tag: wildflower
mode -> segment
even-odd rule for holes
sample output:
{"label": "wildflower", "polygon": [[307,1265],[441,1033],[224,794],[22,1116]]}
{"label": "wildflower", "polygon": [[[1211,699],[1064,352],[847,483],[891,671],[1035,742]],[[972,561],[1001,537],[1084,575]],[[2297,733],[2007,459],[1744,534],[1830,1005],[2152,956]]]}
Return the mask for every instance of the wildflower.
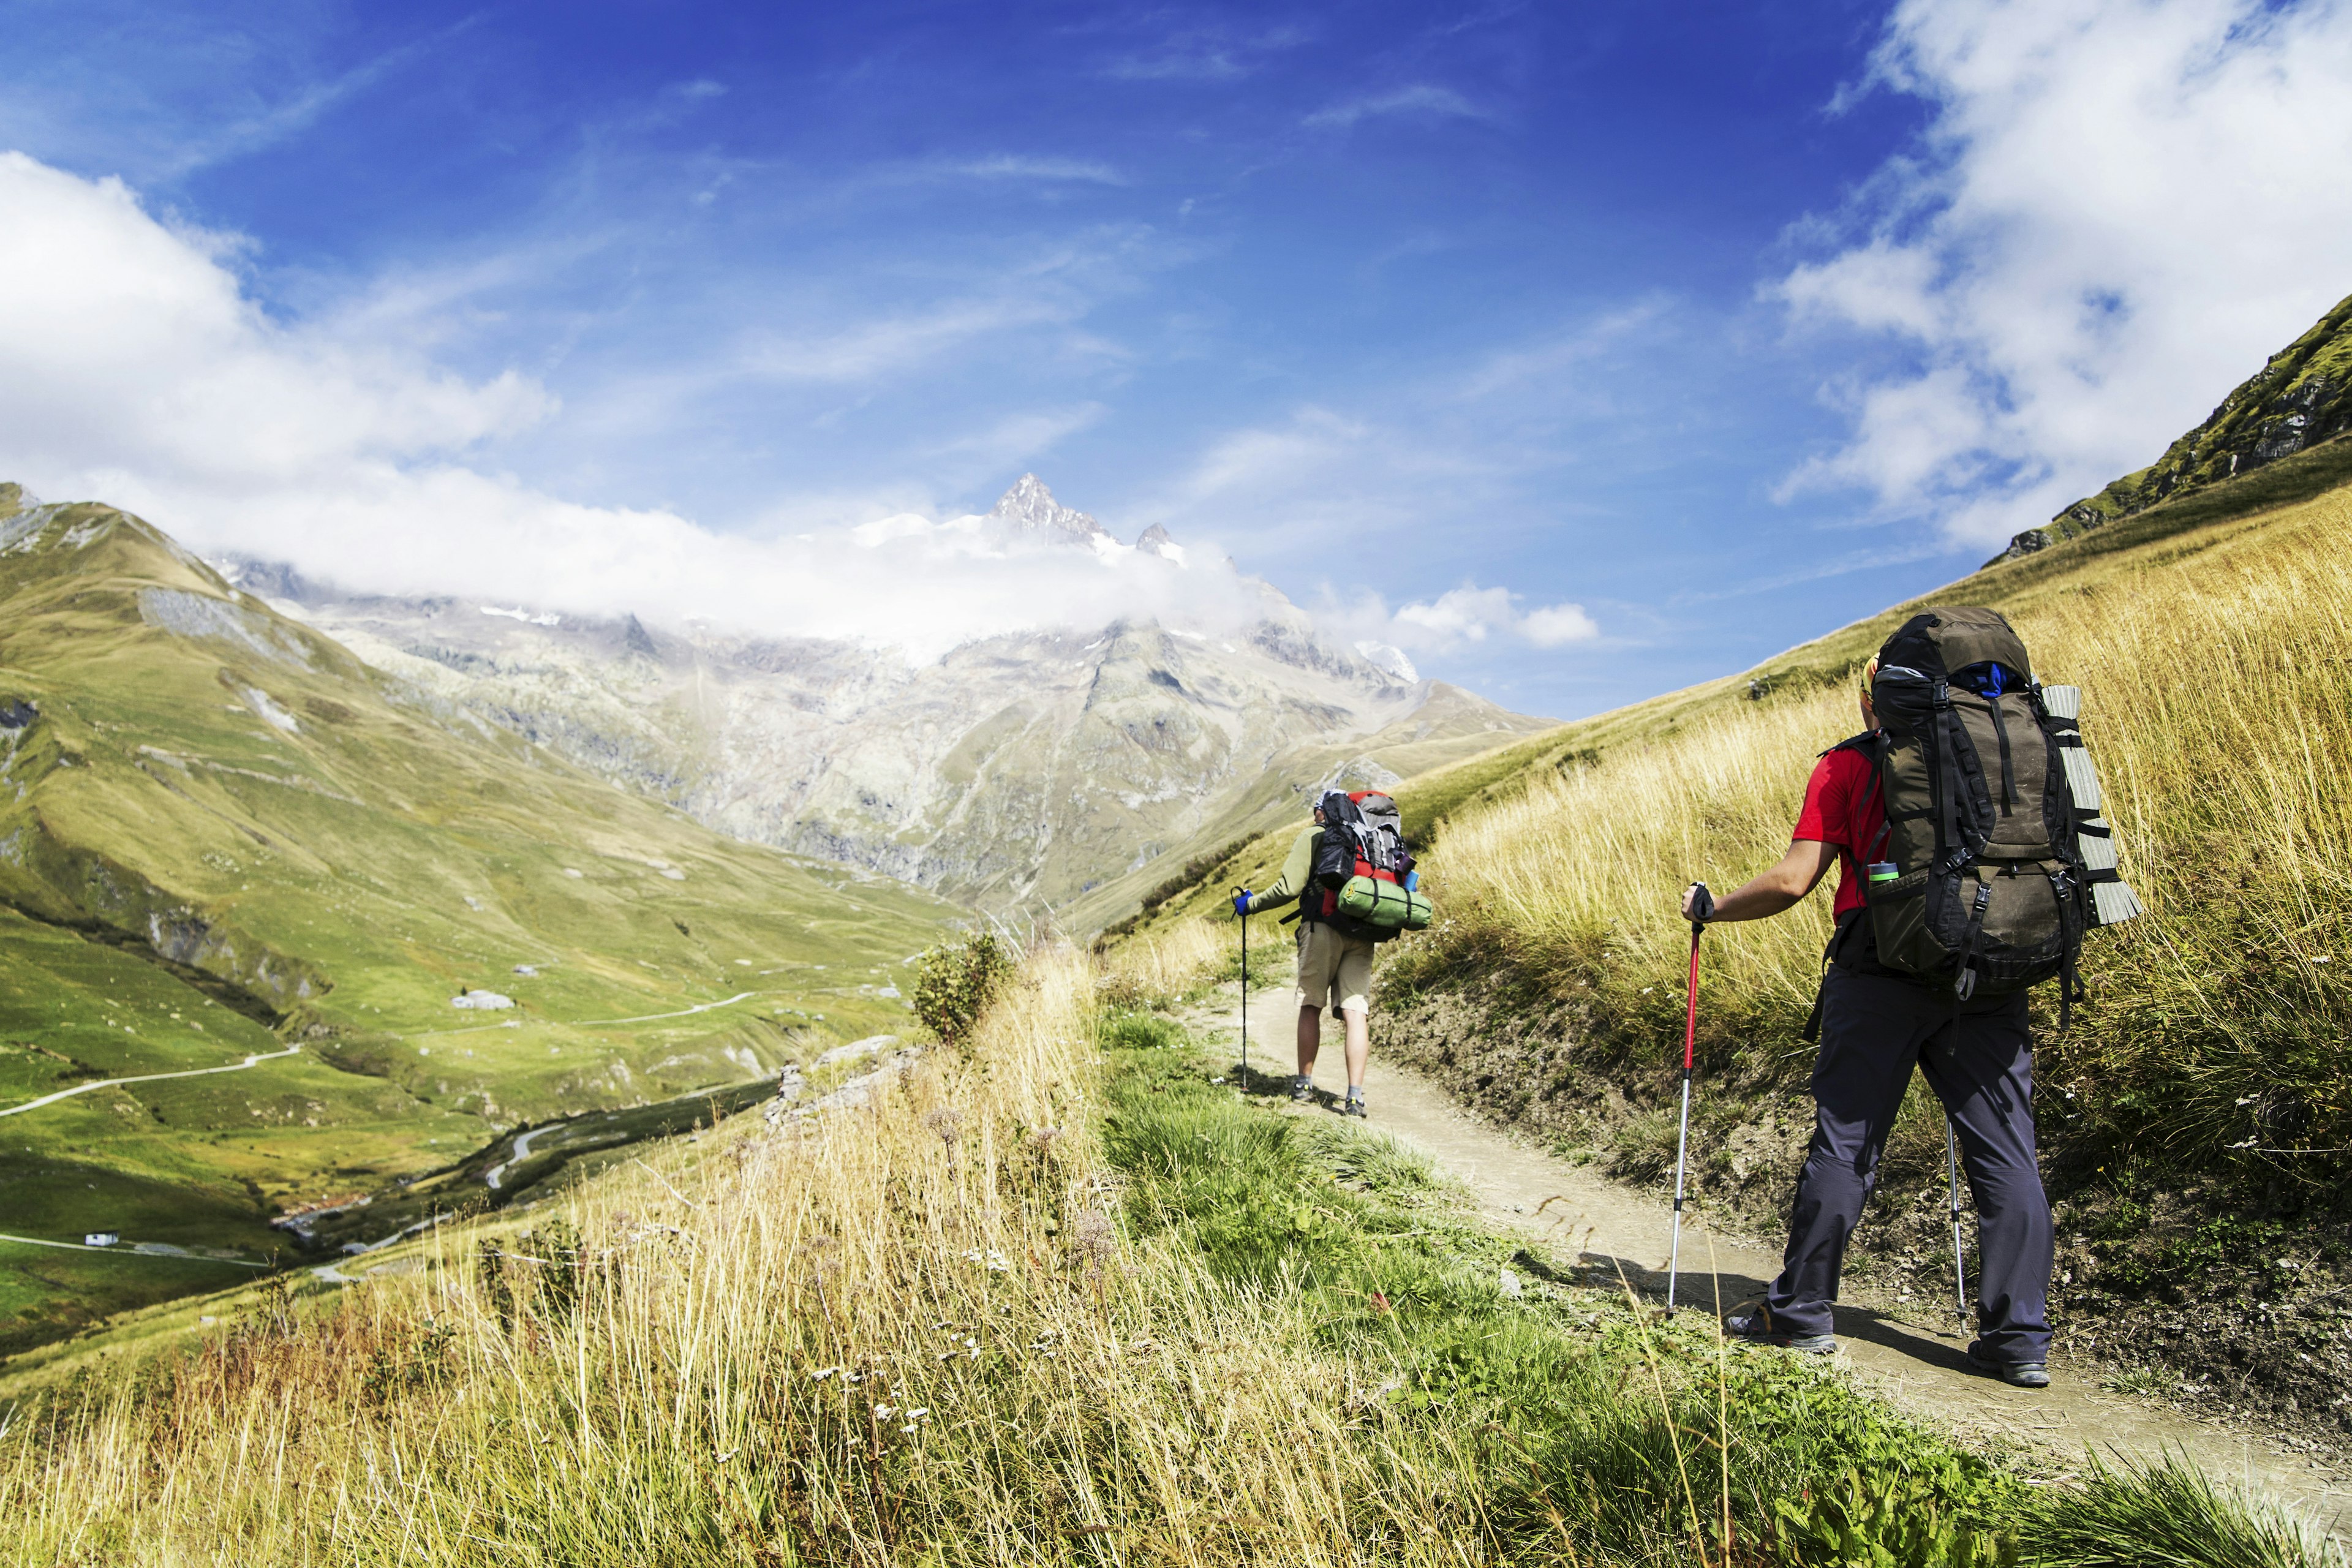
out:
{"label": "wildflower", "polygon": [[887,1420],[894,1413],[894,1406],[885,1403],[877,1403],[873,1407],[874,1414],[877,1419]]}
{"label": "wildflower", "polygon": [[839,1365],[812,1371],[809,1375],[813,1381],[823,1382],[832,1377],[842,1370]]}

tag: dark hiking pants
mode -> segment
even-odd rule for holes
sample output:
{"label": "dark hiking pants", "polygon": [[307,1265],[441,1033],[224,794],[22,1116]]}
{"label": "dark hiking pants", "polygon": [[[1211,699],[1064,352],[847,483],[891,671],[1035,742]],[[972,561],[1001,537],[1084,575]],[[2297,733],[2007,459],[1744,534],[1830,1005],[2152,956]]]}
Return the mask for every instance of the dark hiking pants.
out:
{"label": "dark hiking pants", "polygon": [[1776,1330],[1800,1335],[1830,1333],[1845,1246],[1876,1180],[1883,1145],[1916,1063],[1951,1118],[1979,1219],[1979,1252],[1974,1269],[1981,1352],[2002,1362],[2042,1362],[2047,1355],[2046,1295],[2053,1264],[2053,1226],[2036,1161],[2026,999],[2022,993],[1959,1004],[1914,983],[1831,967],[1825,979],[1822,1042],[1811,1084],[1818,1121],[1797,1186],[1784,1268],[1766,1296]]}

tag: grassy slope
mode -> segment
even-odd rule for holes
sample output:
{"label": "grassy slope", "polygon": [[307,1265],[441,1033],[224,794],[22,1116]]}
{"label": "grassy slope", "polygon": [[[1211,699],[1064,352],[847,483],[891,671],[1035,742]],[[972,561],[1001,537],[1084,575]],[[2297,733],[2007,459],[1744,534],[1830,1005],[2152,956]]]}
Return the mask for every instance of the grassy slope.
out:
{"label": "grassy slope", "polygon": [[[1664,1328],[1625,1310],[1620,1292],[1482,1231],[1425,1165],[1378,1136],[1238,1104],[1162,1013],[1092,1014],[1093,976],[1048,958],[990,1018],[970,1059],[935,1058],[897,1093],[809,1138],[744,1117],[572,1192],[562,1208],[405,1247],[373,1285],[328,1302],[254,1293],[158,1311],[15,1375],[0,1396],[25,1402],[0,1434],[0,1560],[483,1563],[1094,1563],[1115,1561],[1559,1564],[1839,1561],[2306,1563],[2294,1534],[2179,1469],[2060,1483],[1906,1424],[1833,1374],[1777,1353],[1720,1355],[1695,1315]],[[1148,1009],[1173,973],[1108,987]]]}
{"label": "grassy slope", "polygon": [[[299,1042],[302,1054],[243,1072],[110,1089],[0,1120],[0,1190],[17,1234],[77,1237],[87,1229],[263,1257],[283,1238],[265,1223],[281,1206],[363,1189],[445,1163],[510,1124],[590,1107],[634,1104],[750,1076],[824,1042],[905,1026],[903,1006],[877,992],[953,911],[928,897],[729,841],[507,736],[421,704],[335,646],[234,593],[144,523],[94,505],[19,514],[1,492],[0,703],[31,701],[39,719],[0,736],[0,1108],[91,1078],[214,1066]],[[103,1309],[180,1289],[203,1265],[0,1246],[0,1347],[47,1336]],[[495,988],[522,1004],[507,1014],[457,1011],[449,998],[467,987]]]}
{"label": "grassy slope", "polygon": [[[2341,1415],[2330,1388],[2352,1371],[2333,1329],[2352,1251],[2338,1198],[2352,1188],[2352,1084],[2340,1058],[2352,1011],[2335,967],[2352,948],[2341,891],[2352,882],[2352,783],[2338,776],[2352,734],[2339,665],[2352,599],[2339,552],[2352,510],[2352,439],[2338,439],[1961,581],[1730,677],[1581,721],[1407,784],[1399,794],[1434,827],[1426,865],[1442,929],[1390,954],[1386,1041],[1494,1114],[1641,1181],[1663,1180],[1674,1152],[1669,1060],[1681,1044],[1683,929],[1671,917],[1675,889],[1694,875],[1731,886],[1780,851],[1811,754],[1854,728],[1850,681],[1889,629],[1930,602],[1989,603],[2015,618],[2051,676],[2086,683],[2094,745],[2122,828],[2126,870],[2155,912],[2149,921],[2093,937],[2086,965],[2097,996],[2067,1039],[2042,1047],[2042,1139],[2063,1228],[2059,1314],[2070,1347],[2116,1360],[2194,1404],[2244,1404],[2328,1426]],[[1826,897],[1783,919],[1710,933],[1702,1048],[1711,1053],[1696,1143],[1708,1194],[1771,1226],[1809,1117],[1796,1028],[1812,997]],[[1935,1290],[1942,1175],[1941,1125],[1917,1096],[1890,1142],[1878,1215],[1860,1236],[1863,1260]],[[1229,884],[1265,885],[1290,834],[1271,835],[1141,928],[1145,936],[1217,912]]]}
{"label": "grassy slope", "polygon": [[[2229,536],[2221,525],[2258,526],[2261,516],[2352,484],[2352,439],[2336,439],[2242,478],[2197,491],[2029,556],[1996,562],[1970,576],[1832,632],[1742,672],[1544,731],[1408,776],[1396,789],[1410,840],[1427,848],[1442,838],[1447,819],[1519,795],[1534,777],[1590,767],[1610,754],[1645,747],[1747,705],[1752,684],[1772,699],[1785,700],[1846,684],[1895,627],[1929,604],[1956,602],[1989,605],[2014,616],[2129,574],[2200,552]],[[1303,817],[1294,798],[1285,798],[1294,820],[1261,829],[1212,878],[1163,904],[1130,929],[1145,935],[1175,922],[1217,913],[1231,885],[1266,886],[1272,880]]]}
{"label": "grassy slope", "polygon": [[[2352,707],[2339,668],[2352,603],[2340,542],[2352,521],[2352,489],[2233,518],[2226,486],[2143,514],[2081,543],[2001,565],[1931,599],[1997,604],[2013,616],[2049,678],[2077,680],[2129,876],[2151,910],[2139,923],[2091,936],[2084,962],[2094,1000],[2064,1038],[2047,1026],[2037,1053],[2043,1156],[2062,1228],[2057,1320],[2065,1346],[2158,1369],[2143,1374],[2215,1404],[2248,1405],[2333,1428],[2342,1418],[2333,1391],[2352,1370],[2335,1326],[2352,1256],[2344,1196],[2352,1164],[2352,1081],[2341,1057],[2352,1001],[2337,968],[2352,944],[2342,889],[2352,881],[2352,781],[2344,775]],[[1684,931],[1672,913],[1676,889],[1694,874],[1732,885],[1780,853],[1811,754],[1854,723],[1843,676],[1906,606],[1767,665],[1780,684],[1765,701],[1742,702],[1720,682],[1576,728],[1570,742],[1599,748],[1597,764],[1538,768],[1456,816],[1431,867],[1447,923],[1389,966],[1387,994],[1404,1006],[1392,1043],[1491,1110],[1642,1181],[1662,1180],[1675,1147],[1668,1062],[1681,1041]],[[1827,908],[1819,898],[1794,916],[1709,932],[1701,1037],[1708,1072],[1696,1136],[1703,1190],[1771,1224],[1807,1121],[1798,1026],[1812,994]],[[1907,1110],[1889,1146],[1881,1207],[1859,1240],[1865,1256],[1934,1289],[1943,1172],[1940,1126],[1925,1098]]]}

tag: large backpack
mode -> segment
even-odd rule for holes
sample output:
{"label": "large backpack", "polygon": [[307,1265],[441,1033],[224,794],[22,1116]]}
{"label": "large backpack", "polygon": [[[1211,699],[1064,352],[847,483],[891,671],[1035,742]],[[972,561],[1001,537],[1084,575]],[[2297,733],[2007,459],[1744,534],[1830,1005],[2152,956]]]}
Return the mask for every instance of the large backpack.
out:
{"label": "large backpack", "polygon": [[1957,997],[2018,991],[2059,976],[2063,1015],[2083,995],[2075,968],[2085,927],[2131,919],[2140,909],[2118,876],[2111,834],[2099,815],[2098,785],[2079,731],[2080,690],[2036,684],[2023,643],[1998,612],[1976,607],[1936,607],[1907,620],[1882,647],[1872,695],[1882,730],[1843,743],[1871,759],[1886,813],[1879,844],[1864,856],[1867,912],[1880,963],[1951,988]]}
{"label": "large backpack", "polygon": [[1392,798],[1378,792],[1330,792],[1322,798],[1323,826],[1318,837],[1309,883],[1299,897],[1300,916],[1311,922],[1329,925],[1346,934],[1380,942],[1429,925],[1433,911],[1427,898],[1406,885],[1415,863],[1402,838],[1401,815]]}

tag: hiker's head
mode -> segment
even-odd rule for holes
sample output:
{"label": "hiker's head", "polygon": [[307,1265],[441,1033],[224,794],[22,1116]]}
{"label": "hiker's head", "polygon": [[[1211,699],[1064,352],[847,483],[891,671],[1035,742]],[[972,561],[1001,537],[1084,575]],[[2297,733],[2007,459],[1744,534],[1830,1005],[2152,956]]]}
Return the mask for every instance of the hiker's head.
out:
{"label": "hiker's head", "polygon": [[1864,668],[1860,682],[1859,700],[1861,716],[1865,731],[1874,731],[1881,728],[1875,713],[1872,692],[1875,678],[1880,667],[1880,660],[1874,656]]}

